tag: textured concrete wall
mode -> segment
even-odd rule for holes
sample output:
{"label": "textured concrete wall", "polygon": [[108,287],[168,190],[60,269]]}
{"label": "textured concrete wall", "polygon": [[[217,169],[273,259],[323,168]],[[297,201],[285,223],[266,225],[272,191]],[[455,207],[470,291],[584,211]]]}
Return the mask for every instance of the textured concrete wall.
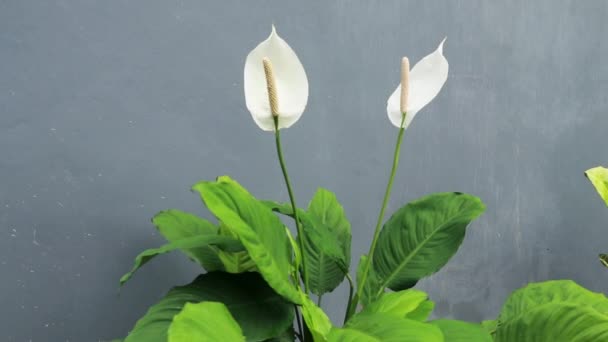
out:
{"label": "textured concrete wall", "polygon": [[[154,260],[119,293],[117,282],[139,251],[162,243],[149,220],[159,209],[178,208],[209,216],[188,188],[196,181],[229,173],[261,198],[287,199],[275,155],[272,135],[258,130],[244,106],[242,74],[245,54],[268,35],[272,22],[300,56],[310,79],[310,98],[307,112],[297,124],[284,132],[284,146],[298,201],[304,205],[319,185],[333,190],[342,201],[353,227],[353,261],[367,249],[383,192],[397,130],[386,119],[385,101],[398,82],[400,56],[408,55],[413,62],[430,52],[447,35],[445,53],[451,65],[449,80],[439,97],[418,115],[405,137],[402,159],[388,213],[420,195],[440,191],[463,191],[479,195],[489,207],[486,214],[472,225],[461,249],[444,270],[418,284],[437,302],[438,316],[477,320],[494,317],[508,293],[530,281],[570,277],[593,290],[608,291],[608,273],[596,261],[596,253],[608,250],[608,212],[583,176],[585,168],[607,163],[608,87],[607,1],[485,1],[481,0],[409,1],[185,1],[1,0],[0,9],[0,341],[93,341],[123,336],[139,316],[172,286],[193,280],[198,268],[177,253]],[[334,321],[340,320],[347,293],[344,286],[323,300]]]}

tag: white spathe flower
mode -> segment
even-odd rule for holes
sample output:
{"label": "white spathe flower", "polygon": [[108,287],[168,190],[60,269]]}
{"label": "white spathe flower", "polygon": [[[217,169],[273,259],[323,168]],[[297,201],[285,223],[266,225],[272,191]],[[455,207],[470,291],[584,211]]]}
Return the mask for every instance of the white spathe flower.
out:
{"label": "white spathe flower", "polygon": [[257,125],[265,131],[274,131],[274,122],[271,110],[263,62],[265,58],[272,64],[278,111],[278,128],[287,128],[294,124],[300,117],[304,111],[308,100],[308,80],[304,69],[296,54],[291,48],[277,33],[273,24],[270,36],[250,52],[246,59],[244,71],[244,86],[246,105]]}
{"label": "white spathe flower", "polygon": [[[407,115],[403,127],[407,129],[417,113],[437,96],[447,79],[449,66],[448,62],[443,55],[443,49],[444,39],[435,51],[422,59],[412,68],[409,74],[409,93],[407,101]],[[387,112],[391,123],[397,127],[401,127],[402,118],[402,114],[400,106],[401,94],[401,85],[399,85],[389,98],[387,104]]]}

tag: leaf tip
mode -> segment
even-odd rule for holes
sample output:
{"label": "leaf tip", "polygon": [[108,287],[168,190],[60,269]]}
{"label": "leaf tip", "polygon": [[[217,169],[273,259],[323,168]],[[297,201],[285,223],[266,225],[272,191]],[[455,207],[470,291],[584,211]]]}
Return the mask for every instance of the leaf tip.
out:
{"label": "leaf tip", "polygon": [[131,278],[131,274],[129,273],[127,273],[122,276],[119,281],[119,289],[123,287],[126,282]]}

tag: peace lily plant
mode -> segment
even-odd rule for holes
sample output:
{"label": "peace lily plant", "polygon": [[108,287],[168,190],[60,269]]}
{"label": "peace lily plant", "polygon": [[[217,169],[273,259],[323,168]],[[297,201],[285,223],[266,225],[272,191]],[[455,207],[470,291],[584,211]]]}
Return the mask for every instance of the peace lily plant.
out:
{"label": "peace lily plant", "polygon": [[[315,341],[573,341],[599,341],[608,339],[608,300],[569,281],[553,281],[529,285],[517,291],[508,299],[496,320],[473,323],[449,319],[430,319],[434,304],[427,294],[413,288],[419,280],[436,272],[448,262],[462,244],[467,226],[486,209],[478,197],[461,193],[440,193],[428,195],[403,206],[385,220],[385,212],[398,166],[400,151],[404,133],[416,115],[439,94],[448,77],[448,62],[443,53],[444,39],[437,49],[410,68],[408,58],[402,58],[400,84],[388,99],[387,112],[390,122],[398,128],[393,161],[377,222],[368,253],[360,257],[355,279],[351,274],[351,225],[335,194],[326,189],[319,188],[305,209],[297,206],[281,145],[281,131],[295,124],[304,112],[308,97],[308,83],[305,71],[296,54],[272,27],[271,35],[251,51],[245,60],[244,85],[246,105],[255,123],[263,130],[274,133],[277,155],[289,197],[288,203],[257,199],[236,181],[227,176],[194,184],[193,189],[216,219],[218,224],[176,209],[162,211],[153,218],[153,223],[168,242],[159,248],[146,250],[137,256],[133,269],[121,278],[121,284],[127,282],[139,268],[159,254],[179,250],[207,270],[189,284],[175,287],[137,322],[124,341]],[[350,290],[342,326],[336,326],[322,310],[322,297],[346,280]],[[293,218],[296,236],[280,221],[279,214]]]}

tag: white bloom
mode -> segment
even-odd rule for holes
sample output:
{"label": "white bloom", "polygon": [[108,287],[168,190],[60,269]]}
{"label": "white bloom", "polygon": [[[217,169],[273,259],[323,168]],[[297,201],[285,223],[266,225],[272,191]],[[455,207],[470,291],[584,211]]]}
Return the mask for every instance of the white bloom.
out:
{"label": "white bloom", "polygon": [[[407,114],[403,128],[407,128],[418,112],[435,98],[440,91],[447,79],[449,66],[447,61],[443,54],[443,49],[444,39],[435,51],[422,59],[412,68],[409,74],[409,95],[407,101]],[[401,85],[399,85],[389,98],[387,104],[387,112],[390,120],[393,125],[400,127],[402,120],[402,114],[400,106],[401,98]]]}
{"label": "white bloom", "polygon": [[278,129],[290,127],[299,119],[305,109],[308,98],[308,83],[305,71],[298,57],[288,44],[277,34],[273,25],[271,35],[250,52],[246,59],[244,71],[244,86],[246,105],[257,125],[265,131],[274,131],[274,123],[270,106],[263,62],[264,58],[268,59],[272,66],[275,83],[278,108]]}

